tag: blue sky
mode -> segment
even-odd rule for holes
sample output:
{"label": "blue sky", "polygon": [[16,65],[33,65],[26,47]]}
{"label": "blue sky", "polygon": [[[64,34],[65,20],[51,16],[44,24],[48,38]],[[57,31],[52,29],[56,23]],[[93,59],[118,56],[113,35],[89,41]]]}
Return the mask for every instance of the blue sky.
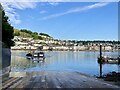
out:
{"label": "blue sky", "polygon": [[8,15],[10,19],[10,23],[16,28],[21,29],[27,29],[36,32],[41,32],[46,33],[52,36],[57,39],[62,39],[62,40],[66,39],[82,40],[117,40],[118,38],[118,3],[116,3],[110,2],[112,3],[105,2],[101,3],[97,2],[71,2],[53,3],[39,2],[27,3],[24,2],[20,3],[8,3],[10,4],[4,3],[3,5],[4,9],[5,7],[6,15]]}

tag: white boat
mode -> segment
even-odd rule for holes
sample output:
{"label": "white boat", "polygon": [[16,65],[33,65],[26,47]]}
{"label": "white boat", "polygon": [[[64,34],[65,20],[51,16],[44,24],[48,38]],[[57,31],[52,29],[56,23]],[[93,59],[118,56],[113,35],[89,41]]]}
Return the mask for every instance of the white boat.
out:
{"label": "white boat", "polygon": [[37,52],[39,53],[34,53],[32,57],[32,60],[35,61],[40,61],[45,59],[45,56],[43,52]]}
{"label": "white boat", "polygon": [[98,63],[103,62],[101,63],[112,64],[120,64],[120,57],[113,58],[104,56],[103,58],[102,56],[102,61],[99,56],[98,58]]}
{"label": "white boat", "polygon": [[33,55],[33,59],[34,57],[43,58],[44,57],[44,53],[42,52],[37,52],[39,53],[34,53]]}

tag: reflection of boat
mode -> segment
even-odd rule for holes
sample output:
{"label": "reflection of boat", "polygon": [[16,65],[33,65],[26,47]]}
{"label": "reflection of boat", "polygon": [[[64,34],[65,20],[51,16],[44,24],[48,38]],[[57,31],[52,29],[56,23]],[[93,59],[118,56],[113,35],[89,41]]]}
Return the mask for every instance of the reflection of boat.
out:
{"label": "reflection of boat", "polygon": [[120,62],[120,57],[114,58],[105,56],[100,59],[100,57],[98,57],[98,63],[99,63],[102,62],[100,63],[113,64],[119,64]]}
{"label": "reflection of boat", "polygon": [[34,57],[33,59],[32,57],[32,61],[43,61],[45,58]]}

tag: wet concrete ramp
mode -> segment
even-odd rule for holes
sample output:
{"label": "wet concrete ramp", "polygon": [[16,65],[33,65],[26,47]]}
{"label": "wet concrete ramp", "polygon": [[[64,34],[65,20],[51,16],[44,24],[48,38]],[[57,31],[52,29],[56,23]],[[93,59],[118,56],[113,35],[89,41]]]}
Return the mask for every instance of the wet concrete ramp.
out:
{"label": "wet concrete ramp", "polygon": [[23,74],[13,74],[16,76],[11,76],[9,79],[3,82],[3,88],[4,90],[10,88],[20,88],[24,89],[29,88],[32,90],[41,88],[59,88],[57,89],[62,88],[108,88],[112,90],[120,87],[118,86],[109,84],[103,81],[99,80],[96,78],[92,77],[76,72],[27,72],[29,73],[24,74],[24,78],[22,75],[21,77],[19,76]]}

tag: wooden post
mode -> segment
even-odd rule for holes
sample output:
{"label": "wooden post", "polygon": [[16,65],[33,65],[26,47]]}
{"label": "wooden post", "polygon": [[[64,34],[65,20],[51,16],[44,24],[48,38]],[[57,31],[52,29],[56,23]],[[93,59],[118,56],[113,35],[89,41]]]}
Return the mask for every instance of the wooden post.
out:
{"label": "wooden post", "polygon": [[100,77],[102,77],[102,45],[100,45]]}
{"label": "wooden post", "polygon": [[100,45],[100,59],[102,59],[102,45]]}

